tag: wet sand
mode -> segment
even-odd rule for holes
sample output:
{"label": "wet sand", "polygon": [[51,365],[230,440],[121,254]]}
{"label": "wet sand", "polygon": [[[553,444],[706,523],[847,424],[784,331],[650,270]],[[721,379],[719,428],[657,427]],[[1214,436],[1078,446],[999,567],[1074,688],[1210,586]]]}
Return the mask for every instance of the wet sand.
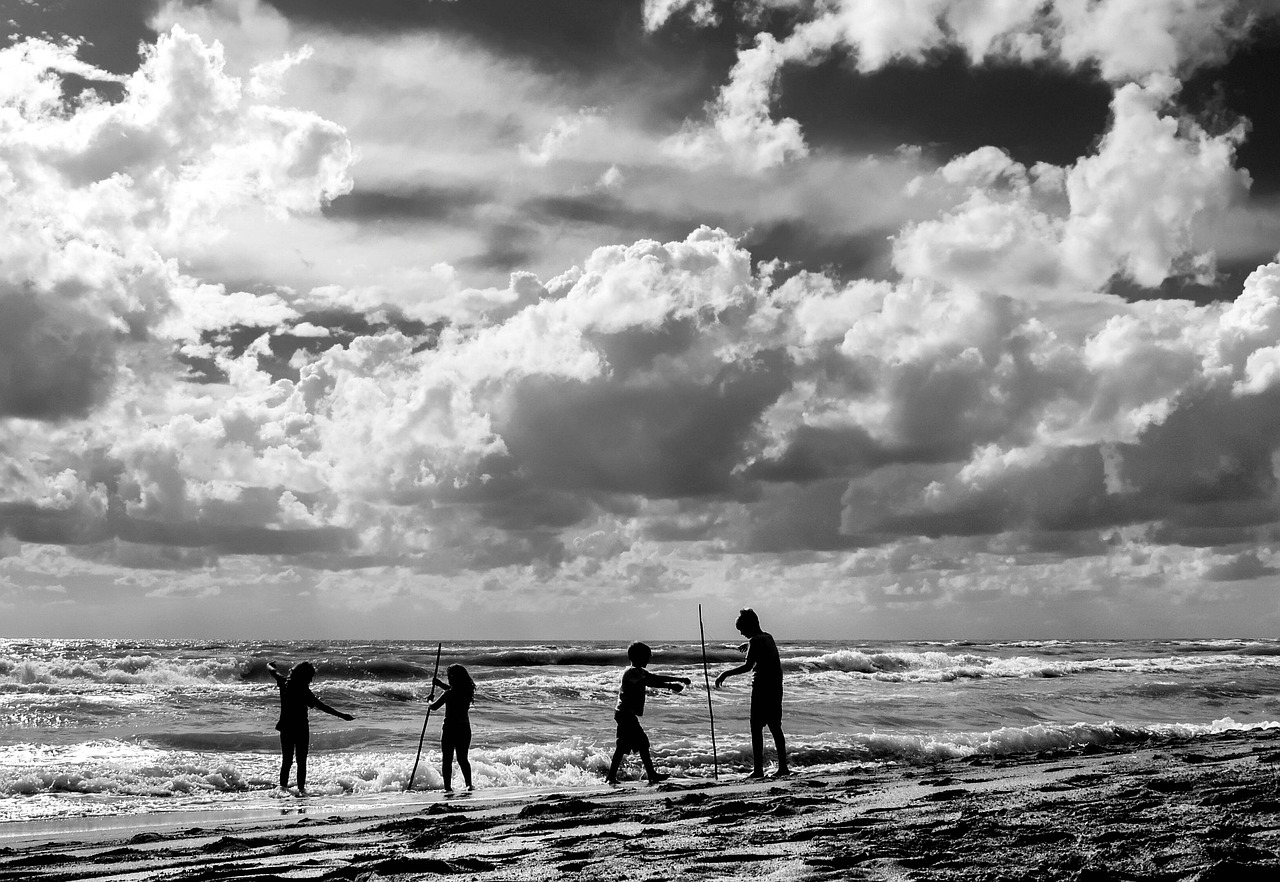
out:
{"label": "wet sand", "polygon": [[69,825],[6,831],[0,851],[0,880],[346,880],[364,882],[452,877],[472,880],[731,879],[818,880],[1239,880],[1280,878],[1280,732],[1267,731],[1139,746],[1048,752],[1029,757],[952,760],[929,767],[896,767],[751,782],[723,773],[720,784],[684,779],[649,788],[640,782],[554,793],[477,794],[445,800],[438,794],[411,794],[395,805],[344,811],[299,800],[268,816],[209,819],[172,814],[136,817],[87,831]]}

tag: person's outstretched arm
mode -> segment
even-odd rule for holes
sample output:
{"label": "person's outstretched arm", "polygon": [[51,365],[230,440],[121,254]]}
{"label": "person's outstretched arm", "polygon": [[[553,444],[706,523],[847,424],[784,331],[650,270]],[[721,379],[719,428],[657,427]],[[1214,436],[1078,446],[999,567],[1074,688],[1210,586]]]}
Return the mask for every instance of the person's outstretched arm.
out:
{"label": "person's outstretched arm", "polygon": [[645,686],[648,687],[668,689],[677,693],[683,690],[685,685],[689,685],[692,681],[688,678],[681,677],[670,675],[661,675],[652,673],[646,670],[645,673]]}
{"label": "person's outstretched arm", "polygon": [[724,680],[730,677],[749,672],[754,666],[754,660],[748,660],[741,665],[732,669],[722,672],[718,675],[715,681],[715,687],[720,688]]}
{"label": "person's outstretched arm", "polygon": [[275,662],[270,660],[267,664],[267,668],[275,680],[278,686],[283,686],[286,681],[286,677],[279,672],[275,667]]}
{"label": "person's outstretched arm", "polygon": [[352,715],[341,712],[329,706],[317,698],[313,697],[314,701],[311,706],[317,709],[329,714],[347,721],[355,719]]}

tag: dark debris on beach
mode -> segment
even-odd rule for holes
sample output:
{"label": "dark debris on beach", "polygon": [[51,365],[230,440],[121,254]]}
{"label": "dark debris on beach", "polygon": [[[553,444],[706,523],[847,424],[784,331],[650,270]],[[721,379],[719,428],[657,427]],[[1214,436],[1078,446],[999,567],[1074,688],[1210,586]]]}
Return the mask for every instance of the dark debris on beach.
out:
{"label": "dark debris on beach", "polygon": [[1194,882],[1280,878],[1280,753],[1270,732],[1248,736],[1121,749],[1050,753],[1016,762],[985,763],[945,762],[925,771],[891,768],[818,779],[795,776],[784,781],[629,788],[506,804],[475,800],[465,808],[428,808],[395,817],[308,819],[266,829],[194,829],[93,844],[52,840],[23,849],[0,849],[0,882],[59,882],[63,880],[211,882],[312,879],[322,882],[398,882],[443,878],[477,880],[626,880],[673,879],[920,880],[924,882]]}

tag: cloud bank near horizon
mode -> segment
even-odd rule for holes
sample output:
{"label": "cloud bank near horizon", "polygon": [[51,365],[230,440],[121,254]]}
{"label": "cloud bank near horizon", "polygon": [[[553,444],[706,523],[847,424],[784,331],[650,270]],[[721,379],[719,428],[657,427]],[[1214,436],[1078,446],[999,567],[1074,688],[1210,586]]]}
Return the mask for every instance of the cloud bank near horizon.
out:
{"label": "cloud bank near horizon", "polygon": [[[1256,587],[1277,571],[1280,380],[1280,262],[1263,261],[1230,296],[1201,303],[1157,292],[1218,280],[1223,231],[1258,222],[1248,173],[1235,164],[1248,124],[1192,117],[1179,107],[1180,75],[1228,56],[1268,3],[928,4],[920,16],[849,3],[759,2],[738,7],[745,22],[788,16],[790,31],[743,47],[703,121],[669,124],[620,94],[534,96],[549,74],[428,30],[384,39],[378,63],[359,65],[374,39],[291,21],[267,5],[164,6],[135,73],[120,76],[80,60],[78,43],[26,38],[0,51],[0,192],[10,209],[0,221],[0,457],[0,604],[29,609],[31,596],[66,602],[50,585],[195,604],[264,583],[373,620],[416,608],[609,617],[620,605],[655,610],[697,594],[793,605],[794,626],[840,613],[923,627],[998,599],[1054,609],[1060,627],[1104,621],[1103,609],[1162,610],[1166,624],[1192,621],[1201,605],[1236,603],[1243,623],[1268,602]],[[1072,164],[1022,163],[996,144],[934,162],[912,146],[880,156],[809,148],[801,121],[773,118],[779,71],[847,52],[856,71],[927,58],[943,45],[1007,63],[1090,65],[1112,85],[1109,124]],[[786,220],[784,210],[868,251],[863,274],[753,255],[758,228]],[[715,25],[712,4],[646,2],[649,30]],[[545,252],[504,208],[581,218]],[[431,64],[472,72],[451,91],[414,86],[402,66],[427,47]],[[671,237],[599,241],[681,199],[656,221]],[[355,109],[398,80],[403,114]],[[1149,40],[1115,41],[1116,23],[1140,17]],[[511,267],[471,259],[506,247]],[[520,184],[493,184],[501,170],[522,169]]]}

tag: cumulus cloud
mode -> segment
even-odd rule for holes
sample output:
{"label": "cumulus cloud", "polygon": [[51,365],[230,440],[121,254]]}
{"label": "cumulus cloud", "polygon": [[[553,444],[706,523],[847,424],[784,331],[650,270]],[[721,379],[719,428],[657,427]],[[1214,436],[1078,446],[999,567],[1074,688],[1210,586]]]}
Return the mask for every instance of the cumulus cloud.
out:
{"label": "cumulus cloud", "polygon": [[[833,0],[800,7],[792,0],[757,0],[747,5],[746,17],[764,10],[783,10],[798,18],[793,30],[780,41],[766,32],[757,36],[754,45],[739,51],[737,62],[703,122],[692,123],[668,144],[670,150],[691,160],[709,162],[724,157],[759,171],[807,154],[801,127],[794,119],[774,119],[771,112],[781,68],[788,64],[811,66],[845,53],[858,71],[866,74],[898,61],[924,63],[939,50],[958,49],[973,62],[1054,63],[1074,68],[1095,66],[1102,77],[1117,86],[1159,75],[1169,77],[1226,60],[1230,49],[1244,40],[1259,19],[1280,14],[1275,3],[1245,0],[1113,0],[1099,3],[1082,0],[969,2],[965,0],[942,0],[889,4],[868,0]],[[646,7],[649,27],[658,28],[684,5],[663,3]]]}
{"label": "cumulus cloud", "polygon": [[777,90],[777,83],[783,60],[782,47],[770,34],[757,35],[755,46],[741,51],[725,85],[708,109],[709,120],[705,123],[688,124],[681,132],[668,138],[662,145],[667,153],[698,168],[725,161],[748,172],[758,172],[806,155],[808,151],[799,124],[793,119],[774,120],[770,114],[770,107]]}
{"label": "cumulus cloud", "polygon": [[[1223,22],[1221,40],[1234,39],[1245,24],[1207,4],[1160,5],[1172,51],[1069,42],[1100,14],[1138,14],[1134,4],[936,4],[887,6],[787,4],[800,23],[789,38],[762,36],[742,51],[707,129],[690,128],[666,145],[690,163],[731,160],[747,175],[806,155],[798,125],[769,116],[780,68],[847,48],[868,65],[957,42],[975,56],[1090,58],[1145,77],[1116,85],[1110,125],[1089,154],[1065,166],[1020,164],[995,146],[972,151],[926,174],[918,155],[866,161],[857,174],[813,156],[795,187],[736,191],[738,200],[792,201],[783,210],[833,232],[818,191],[852,187],[890,199],[911,176],[912,212],[871,206],[861,234],[895,232],[890,261],[859,278],[752,259],[748,233],[710,225],[588,249],[550,274],[517,268],[494,285],[471,285],[460,261],[414,264],[393,280],[360,267],[306,288],[230,281],[189,255],[238,235],[242,244],[308,216],[336,239],[359,229],[348,215],[315,220],[320,206],[349,187],[354,153],[342,126],[280,103],[293,68],[324,61],[295,50],[270,67],[227,61],[219,47],[176,27],[150,49],[116,101],[93,97],[65,106],[57,85],[64,73],[106,78],[74,62],[74,47],[29,41],[0,55],[30,88],[7,94],[0,119],[0,189],[13,210],[0,219],[6,258],[0,265],[0,521],[6,568],[99,578],[126,570],[157,600],[231,595],[225,575],[246,558],[263,561],[265,576],[361,614],[431,605],[458,610],[498,593],[505,609],[577,609],[605,584],[637,604],[750,589],[832,611],[913,609],[1011,596],[1056,603],[1072,584],[1092,595],[1263,578],[1275,569],[1280,395],[1280,264],[1259,267],[1233,302],[1127,301],[1109,292],[1118,276],[1143,287],[1212,273],[1215,255],[1198,231],[1217,222],[1249,184],[1233,163],[1244,130],[1211,132],[1171,110],[1178,83],[1158,72],[1219,50],[1184,44],[1180,21]],[[584,186],[658,194],[654,170],[589,154],[602,126],[569,112],[506,134],[504,154],[540,174],[585,161]],[[701,25],[713,11],[707,3],[649,3],[652,28],[677,15]],[[54,559],[29,548],[69,548]]]}
{"label": "cumulus cloud", "polygon": [[652,31],[661,27],[674,17],[681,16],[687,17],[692,23],[702,26],[714,25],[720,21],[712,0],[644,0],[643,18],[645,29]]}
{"label": "cumulus cloud", "polygon": [[294,314],[272,295],[229,294],[184,275],[166,255],[183,239],[217,236],[220,211],[249,203],[276,212],[312,211],[351,184],[345,174],[352,155],[341,129],[312,114],[246,99],[239,81],[224,73],[221,49],[177,27],[146,50],[137,72],[122,80],[123,98],[113,103],[90,92],[68,107],[58,85],[71,72],[97,82],[117,80],[75,60],[76,45],[27,40],[0,51],[7,86],[0,124],[0,190],[9,209],[0,223],[6,258],[0,272],[0,326],[9,338],[0,357],[0,413],[48,420],[83,414],[101,403],[112,388],[123,350],[155,333],[187,337],[239,320],[278,324]]}
{"label": "cumulus cloud", "polygon": [[993,147],[957,158],[937,172],[937,180],[968,192],[962,203],[941,218],[910,225],[895,239],[894,261],[906,277],[987,289],[1014,297],[1065,299],[1096,297],[1116,273],[1144,286],[1154,289],[1172,275],[1212,276],[1213,254],[1196,250],[1196,225],[1214,223],[1248,191],[1248,174],[1234,167],[1234,150],[1244,136],[1243,126],[1212,136],[1194,122],[1180,119],[1165,111],[1178,86],[1173,80],[1157,78],[1144,85],[1130,84],[1118,89],[1112,103],[1113,121],[1095,153],[1064,169],[1041,164],[1028,169]]}

